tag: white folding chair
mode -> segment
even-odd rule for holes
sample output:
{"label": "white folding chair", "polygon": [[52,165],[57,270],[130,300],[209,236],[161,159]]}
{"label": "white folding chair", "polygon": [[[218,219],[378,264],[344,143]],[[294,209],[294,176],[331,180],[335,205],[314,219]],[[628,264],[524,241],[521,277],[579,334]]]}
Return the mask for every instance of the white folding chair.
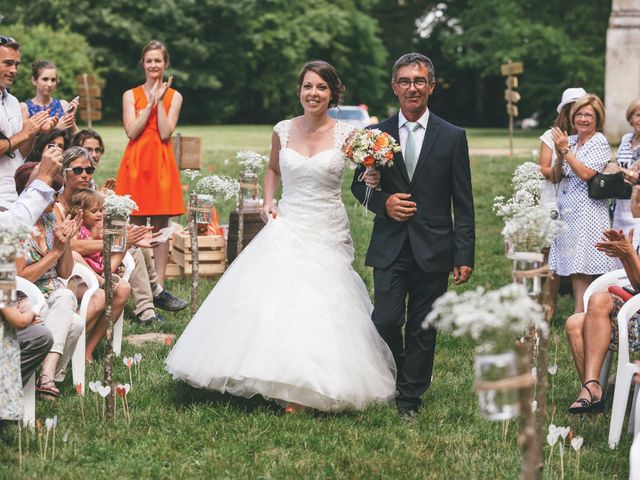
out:
{"label": "white folding chair", "polygon": [[[122,343],[124,318],[124,312],[122,312],[114,325],[113,340],[113,351],[116,356],[120,356]],[[122,279],[128,282],[135,267],[135,263],[133,258],[127,251],[122,262],[125,270]]]}
{"label": "white folding chair", "polygon": [[[24,406],[22,423],[26,427],[31,427],[35,426],[35,381],[36,377],[35,372],[29,377],[23,388],[23,398]],[[30,301],[31,305],[31,310],[39,314],[46,304],[46,300],[43,294],[37,286],[22,277],[16,276],[16,290],[20,291],[25,294]]]}
{"label": "white folding chair", "polygon": [[[616,285],[622,287],[630,284],[626,273],[624,269],[619,269],[604,274],[593,281],[586,290],[583,297],[584,305],[585,310],[586,310],[590,296],[597,292],[606,291],[610,285]],[[599,381],[602,388],[603,396],[604,397],[606,390],[613,357],[613,353],[610,349],[606,355],[601,368]]]}
{"label": "white folding chair", "polygon": [[[82,298],[78,315],[82,320],[83,324],[86,325],[88,308],[92,297],[99,288],[97,277],[89,267],[75,262],[71,277],[76,276],[80,277],[88,287]],[[86,328],[83,331],[78,339],[77,345],[72,357],[72,375],[74,385],[81,384],[81,394],[84,395],[85,389],[85,361],[86,339]]]}
{"label": "white folding chair", "polygon": [[[634,375],[640,372],[640,367],[631,362],[629,352],[628,323],[630,318],[640,309],[640,295],[636,295],[625,303],[618,314],[617,320],[618,324],[618,362],[608,442],[611,449],[616,448],[620,439],[631,385]],[[636,414],[637,400],[639,387],[636,383],[631,414],[629,421],[629,431],[638,433],[638,419]]]}

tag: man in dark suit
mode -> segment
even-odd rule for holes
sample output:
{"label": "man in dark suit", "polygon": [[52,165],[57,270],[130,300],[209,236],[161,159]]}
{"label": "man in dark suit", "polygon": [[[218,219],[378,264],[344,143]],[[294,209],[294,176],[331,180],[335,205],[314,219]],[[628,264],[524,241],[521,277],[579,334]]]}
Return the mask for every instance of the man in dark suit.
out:
{"label": "man in dark suit", "polygon": [[[402,56],[394,63],[391,86],[400,103],[400,112],[374,127],[389,134],[401,144],[402,151],[395,154],[393,167],[379,169],[381,176],[379,190],[373,191],[367,207],[376,214],[372,235],[365,264],[373,267],[375,284],[373,321],[378,331],[392,351],[398,368],[396,405],[401,416],[415,417],[420,406],[420,397],[431,383],[436,339],[436,329],[423,329],[422,324],[434,301],[447,290],[449,272],[453,271],[454,283],[461,284],[469,280],[474,263],[475,224],[468,149],[465,131],[439,118],[427,108],[428,99],[435,89],[435,74],[432,62],[425,55],[410,53]],[[360,167],[355,173],[351,190],[360,203],[364,202],[366,185],[358,179],[363,171]]]}

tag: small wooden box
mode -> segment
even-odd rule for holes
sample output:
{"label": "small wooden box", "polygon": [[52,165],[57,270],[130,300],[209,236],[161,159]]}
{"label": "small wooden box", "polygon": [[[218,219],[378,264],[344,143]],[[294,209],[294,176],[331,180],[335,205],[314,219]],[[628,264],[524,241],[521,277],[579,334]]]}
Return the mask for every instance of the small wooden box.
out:
{"label": "small wooden box", "polygon": [[[226,268],[226,254],[225,241],[222,236],[210,235],[205,236],[198,236],[199,275],[206,276],[215,276],[223,273]],[[185,275],[191,275],[192,269],[191,240],[188,231],[182,231],[174,233],[171,254],[171,259],[180,266],[181,272]]]}
{"label": "small wooden box", "polygon": [[174,151],[174,155],[179,169],[202,169],[203,161],[203,149],[202,138],[198,137],[186,137],[178,134],[171,137],[172,146]]}

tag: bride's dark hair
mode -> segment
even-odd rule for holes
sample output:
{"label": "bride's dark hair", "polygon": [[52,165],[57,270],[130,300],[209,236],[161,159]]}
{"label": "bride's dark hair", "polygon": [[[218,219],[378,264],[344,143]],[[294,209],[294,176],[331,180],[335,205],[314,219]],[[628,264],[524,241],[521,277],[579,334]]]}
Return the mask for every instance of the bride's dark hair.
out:
{"label": "bride's dark hair", "polygon": [[299,94],[305,74],[310,70],[320,76],[329,86],[331,93],[331,98],[329,103],[329,107],[336,107],[342,100],[342,96],[345,90],[345,88],[341,81],[335,68],[327,62],[320,60],[315,60],[306,63],[300,72],[298,78],[298,94]]}

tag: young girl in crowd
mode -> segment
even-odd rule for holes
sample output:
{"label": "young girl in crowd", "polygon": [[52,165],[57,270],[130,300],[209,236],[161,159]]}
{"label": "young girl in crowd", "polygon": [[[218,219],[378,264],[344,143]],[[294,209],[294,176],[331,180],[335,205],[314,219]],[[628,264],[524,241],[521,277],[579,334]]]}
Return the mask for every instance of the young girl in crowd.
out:
{"label": "young girl in crowd", "polygon": [[40,60],[32,63],[32,75],[31,80],[36,90],[36,96],[21,104],[23,118],[26,119],[41,111],[48,110],[50,116],[53,120],[51,126],[63,130],[69,129],[73,134],[78,130],[75,121],[75,115],[79,102],[75,99],[69,102],[51,97],[57,85],[57,69],[54,64],[45,60]]}
{"label": "young girl in crowd", "polygon": [[[74,215],[79,211],[83,211],[83,222],[78,231],[77,240],[96,241],[102,246],[102,231],[104,196],[92,189],[85,189],[77,192],[72,197],[69,214]],[[116,277],[114,279],[114,291],[112,309],[114,319],[119,317],[131,293],[131,288],[128,282]],[[106,324],[102,315],[99,320],[91,324],[87,323],[87,334],[86,357],[91,360],[93,351],[106,332]],[[81,258],[95,272],[101,286],[104,282],[105,269],[102,248],[98,248],[91,252],[84,251]],[[111,272],[117,271],[123,259],[124,253],[112,253],[111,258]],[[79,261],[78,254],[74,254],[74,258]]]}

